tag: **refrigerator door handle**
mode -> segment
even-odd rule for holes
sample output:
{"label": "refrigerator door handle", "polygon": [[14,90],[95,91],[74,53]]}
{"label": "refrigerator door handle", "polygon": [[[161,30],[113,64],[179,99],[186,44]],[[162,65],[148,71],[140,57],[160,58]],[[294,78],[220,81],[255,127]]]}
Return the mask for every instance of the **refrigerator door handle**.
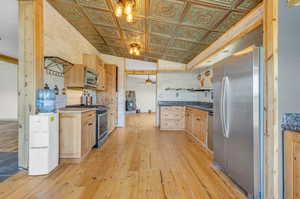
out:
{"label": "refrigerator door handle", "polygon": [[220,117],[221,121],[222,133],[224,137],[226,137],[225,133],[224,118],[224,93],[225,95],[224,89],[224,85],[225,79],[223,76],[221,84],[221,92],[220,107]]}
{"label": "refrigerator door handle", "polygon": [[229,88],[230,84],[228,76],[227,76],[225,77],[224,78],[224,88],[223,105],[224,109],[223,107],[224,120],[223,118],[224,122],[224,131],[225,131],[224,133],[226,138],[228,138],[230,137],[230,133],[229,128],[230,130],[229,119],[229,109],[228,111],[229,105],[228,107],[229,99],[229,91],[230,93]]}

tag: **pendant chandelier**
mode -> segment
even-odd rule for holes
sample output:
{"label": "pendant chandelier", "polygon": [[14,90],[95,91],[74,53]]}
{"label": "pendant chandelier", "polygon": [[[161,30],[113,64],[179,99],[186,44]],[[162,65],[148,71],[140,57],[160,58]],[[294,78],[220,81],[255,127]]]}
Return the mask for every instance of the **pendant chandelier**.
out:
{"label": "pendant chandelier", "polygon": [[135,8],[136,4],[135,0],[118,0],[115,10],[115,14],[117,17],[121,17],[121,16],[125,15],[126,17],[127,22],[132,23],[133,21],[133,12]]}
{"label": "pendant chandelier", "polygon": [[145,84],[147,85],[151,85],[156,84],[156,82],[151,80],[149,75],[148,74],[148,79],[145,80]]}
{"label": "pendant chandelier", "polygon": [[139,56],[140,54],[140,48],[141,48],[139,44],[137,43],[131,43],[130,46],[129,52],[132,56],[133,55]]}

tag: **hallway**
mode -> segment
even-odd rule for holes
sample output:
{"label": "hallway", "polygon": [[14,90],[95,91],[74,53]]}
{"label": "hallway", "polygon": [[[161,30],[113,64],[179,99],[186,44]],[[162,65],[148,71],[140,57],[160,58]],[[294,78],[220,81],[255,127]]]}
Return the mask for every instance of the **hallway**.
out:
{"label": "hallway", "polygon": [[123,129],[117,129],[110,137],[103,147],[92,151],[86,159],[80,164],[76,165],[74,164],[62,165],[49,176],[29,177],[25,172],[21,172],[0,184],[0,198],[93,198],[103,199],[105,198],[126,199],[172,199],[176,198],[189,199],[198,199],[213,198],[217,199],[236,198],[243,198],[229,181],[223,178],[221,174],[210,167],[211,161],[201,149],[199,145],[195,143],[187,136],[182,132],[175,133],[165,132],[161,132],[154,126],[155,114],[134,114],[127,116],[127,127]]}

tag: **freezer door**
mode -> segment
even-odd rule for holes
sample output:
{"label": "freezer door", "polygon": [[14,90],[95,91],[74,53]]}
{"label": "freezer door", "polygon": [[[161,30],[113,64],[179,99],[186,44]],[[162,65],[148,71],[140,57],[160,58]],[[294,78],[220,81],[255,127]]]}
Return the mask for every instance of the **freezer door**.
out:
{"label": "freezer door", "polygon": [[229,81],[228,85],[229,85],[225,92],[229,96],[227,100],[228,110],[228,115],[226,119],[229,129],[225,144],[225,155],[227,162],[226,173],[249,194],[249,196],[253,195],[254,189],[254,158],[253,160],[254,142],[253,137],[254,131],[253,120],[254,114],[258,114],[258,110],[254,113],[253,108],[254,96],[253,92],[254,82],[253,52],[252,52],[238,56],[234,56],[229,59],[224,72],[225,76],[228,76]]}
{"label": "freezer door", "polygon": [[222,103],[221,99],[222,91],[222,82],[224,74],[224,66],[220,64],[217,65],[213,67],[213,77],[214,97],[214,101],[213,99],[214,106],[213,127],[213,140],[214,162],[215,166],[219,167],[224,170],[226,168],[225,155],[225,138],[223,134],[224,134],[222,126],[221,103]]}

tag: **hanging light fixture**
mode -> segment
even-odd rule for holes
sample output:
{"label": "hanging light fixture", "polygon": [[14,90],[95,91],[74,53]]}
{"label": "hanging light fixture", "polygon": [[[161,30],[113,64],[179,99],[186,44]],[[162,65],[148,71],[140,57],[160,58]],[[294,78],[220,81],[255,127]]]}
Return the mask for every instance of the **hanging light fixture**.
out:
{"label": "hanging light fixture", "polygon": [[132,56],[133,55],[139,56],[140,54],[140,48],[141,48],[139,44],[137,43],[131,43],[130,45],[129,52]]}
{"label": "hanging light fixture", "polygon": [[148,73],[148,79],[145,80],[145,84],[148,85],[152,85],[153,83],[152,79],[151,81]]}
{"label": "hanging light fixture", "polygon": [[135,0],[118,0],[115,10],[115,14],[117,17],[121,17],[124,14],[126,17],[127,22],[132,23],[133,21],[133,14],[136,3]]}

